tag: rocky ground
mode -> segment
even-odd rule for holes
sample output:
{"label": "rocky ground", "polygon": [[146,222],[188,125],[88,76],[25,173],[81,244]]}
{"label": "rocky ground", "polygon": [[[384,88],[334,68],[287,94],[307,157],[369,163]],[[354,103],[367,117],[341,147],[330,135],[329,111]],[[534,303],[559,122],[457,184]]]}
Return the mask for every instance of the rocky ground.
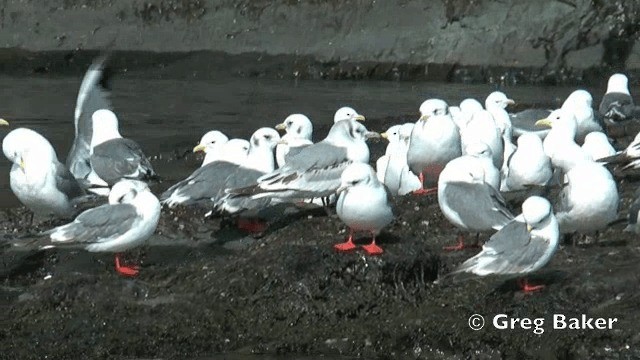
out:
{"label": "rocky ground", "polygon": [[[370,358],[562,358],[639,358],[640,337],[635,323],[640,316],[639,274],[640,248],[636,235],[622,232],[625,224],[617,224],[594,236],[567,238],[548,266],[530,278],[531,282],[547,285],[541,292],[526,294],[519,291],[516,279],[505,277],[473,278],[469,280],[433,283],[440,276],[447,273],[478,250],[445,253],[443,246],[455,243],[456,231],[441,214],[435,196],[397,198],[397,219],[378,239],[386,253],[378,257],[367,256],[360,250],[347,254],[334,253],[332,245],[345,239],[345,227],[336,216],[321,209],[278,218],[262,236],[251,236],[238,231],[230,220],[203,219],[199,210],[180,209],[164,212],[156,234],[147,245],[127,255],[142,266],[138,278],[123,278],[114,273],[112,255],[73,250],[25,251],[1,247],[0,297],[1,301],[0,358],[12,359],[71,358],[182,358],[205,357],[220,353],[346,356]],[[11,209],[0,215],[0,238],[31,237],[55,224],[37,220],[35,226],[26,226],[24,209]],[[553,330],[553,313],[571,317],[618,318],[611,330]],[[514,318],[544,318],[543,334],[535,334],[532,329],[495,329],[491,322],[498,313]],[[620,183],[623,218],[638,183],[624,179]],[[475,313],[486,317],[486,327],[477,331],[469,329],[468,318]],[[372,144],[373,154],[382,152],[383,143]],[[382,126],[399,119],[384,119]]]}

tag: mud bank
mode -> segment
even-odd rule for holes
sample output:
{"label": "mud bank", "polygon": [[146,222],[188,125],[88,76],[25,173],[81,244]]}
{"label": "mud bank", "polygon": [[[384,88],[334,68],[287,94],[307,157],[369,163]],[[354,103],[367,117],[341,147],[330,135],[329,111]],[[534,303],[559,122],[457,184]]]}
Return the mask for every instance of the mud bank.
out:
{"label": "mud bank", "polygon": [[[48,63],[65,62],[79,52],[105,50],[140,52],[152,57],[159,53],[172,54],[164,59],[184,58],[186,53],[199,52],[216,64],[217,54],[235,57],[232,63],[248,61],[244,74],[312,78],[335,78],[418,79],[487,82],[576,82],[625,69],[635,74],[640,68],[640,47],[636,45],[639,41],[640,5],[633,1],[548,0],[534,1],[511,0],[506,2],[449,0],[437,1],[400,0],[376,1],[247,0],[243,1],[207,0],[162,0],[140,1],[116,0],[59,0],[43,3],[39,1],[8,0],[0,5],[0,52],[5,69],[15,69],[33,60],[31,70],[46,71]],[[39,65],[37,58],[43,56],[44,65]]]}
{"label": "mud bank", "polygon": [[[441,248],[455,242],[456,230],[443,218],[434,196],[420,197],[407,196],[397,200],[398,219],[378,239],[386,252],[381,257],[369,257],[358,251],[351,254],[335,254],[331,247],[347,235],[337,216],[327,216],[322,210],[277,218],[260,238],[238,232],[230,221],[219,219],[203,220],[201,212],[181,209],[164,212],[157,234],[142,248],[129,256],[142,264],[140,276],[131,280],[114,274],[111,256],[66,250],[27,252],[2,248],[0,282],[1,311],[0,358],[179,358],[208,357],[222,352],[236,354],[298,354],[376,358],[440,359],[451,358],[639,358],[640,342],[636,322],[640,315],[640,281],[636,272],[640,256],[637,236],[622,232],[623,224],[616,225],[594,237],[568,237],[549,265],[529,280],[547,286],[540,292],[526,295],[519,291],[515,279],[495,277],[434,285],[439,274],[444,274],[475,253],[475,249],[450,254]],[[618,318],[611,330],[553,330],[552,315]],[[0,237],[5,240],[20,236],[30,236],[55,224],[39,223],[33,228],[25,227],[23,210],[12,209],[0,215]],[[498,313],[520,318],[545,318],[544,333],[535,335],[532,329],[498,330],[490,322]],[[622,181],[620,187],[624,215],[638,182]],[[482,314],[487,322],[482,330],[472,331],[467,322],[472,314]],[[372,127],[381,128],[407,119],[388,118],[370,121]],[[373,159],[384,150],[384,143],[373,143]],[[153,190],[160,191],[169,184],[158,184]]]}

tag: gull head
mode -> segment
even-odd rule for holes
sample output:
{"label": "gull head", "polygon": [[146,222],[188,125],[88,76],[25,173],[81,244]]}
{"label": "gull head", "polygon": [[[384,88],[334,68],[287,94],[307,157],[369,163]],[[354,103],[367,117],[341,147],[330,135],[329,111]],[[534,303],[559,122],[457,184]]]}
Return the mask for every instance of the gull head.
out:
{"label": "gull head", "polygon": [[124,179],[114,184],[109,194],[109,204],[122,204],[131,203],[137,196],[139,194],[146,191],[150,191],[150,190],[147,184],[141,181],[137,180]]}
{"label": "gull head", "polygon": [[503,92],[495,91],[488,95],[485,101],[485,108],[488,109],[492,107],[492,106],[496,106],[500,108],[505,109],[507,106],[515,104],[514,100],[508,98]]}
{"label": "gull head", "polygon": [[542,127],[549,127],[553,130],[557,129],[571,133],[572,132],[574,137],[577,130],[577,122],[574,113],[571,111],[562,108],[552,111],[547,118],[539,120],[535,123],[535,126]]}
{"label": "gull head", "polygon": [[548,200],[542,197],[536,196],[531,196],[524,201],[522,205],[522,214],[527,226],[528,231],[539,228],[552,212],[551,206]]}
{"label": "gull head", "polygon": [[266,148],[274,149],[281,139],[279,133],[272,128],[264,127],[255,131],[251,137],[250,142],[250,146],[253,148],[265,147]]}
{"label": "gull head", "polygon": [[335,191],[339,194],[353,187],[358,186],[366,186],[375,182],[377,178],[373,169],[370,165],[362,163],[354,163],[345,168],[341,176],[341,183],[340,187]]}
{"label": "gull head", "polygon": [[343,120],[349,120],[364,121],[365,117],[364,116],[357,113],[353,108],[349,107],[342,107],[335,112],[334,117],[334,123],[336,123]]}
{"label": "gull head", "polygon": [[380,134],[380,137],[387,139],[390,143],[394,143],[400,140],[400,131],[401,125],[394,125],[390,127],[386,131]]}
{"label": "gull head", "polygon": [[52,162],[53,159],[57,159],[55,151],[47,139],[35,131],[25,128],[17,128],[8,133],[4,138],[2,144],[3,153],[9,161],[19,166],[24,171],[26,166],[41,165]]}
{"label": "gull head", "polygon": [[306,139],[311,140],[313,131],[313,126],[309,118],[302,114],[292,114],[287,117],[284,122],[275,126],[275,129],[280,130],[285,130],[287,135],[292,136],[296,138]]}
{"label": "gull head", "polygon": [[489,146],[485,143],[481,141],[474,141],[476,140],[470,142],[466,145],[464,150],[466,154],[474,157],[481,158],[487,158],[491,159],[493,155],[492,151]]}
{"label": "gull head", "polygon": [[193,152],[202,152],[207,153],[213,150],[217,147],[224,144],[229,140],[228,137],[221,132],[216,130],[208,132],[204,134],[200,140],[199,144],[193,148]]}
{"label": "gull head", "polygon": [[419,108],[420,114],[420,120],[425,121],[429,119],[429,117],[439,115],[439,116],[444,115],[449,115],[449,109],[448,105],[444,100],[438,99],[428,99],[421,104]]}
{"label": "gull head", "polygon": [[402,125],[401,124],[399,131],[399,140],[405,142],[408,146],[411,136],[411,134],[415,125],[414,123],[406,123]]}
{"label": "gull head", "polygon": [[630,94],[628,88],[628,79],[626,75],[620,73],[616,73],[611,76],[608,81],[607,89],[607,93],[615,92],[620,93]]}
{"label": "gull head", "polygon": [[533,133],[525,133],[518,137],[517,142],[517,147],[524,149],[531,149],[533,148],[538,149],[542,149],[543,145],[542,140],[539,136]]}
{"label": "gull head", "polygon": [[106,109],[102,109],[94,112],[92,115],[93,133],[91,143],[92,148],[106,141],[121,137],[119,130],[118,117],[110,110]]}

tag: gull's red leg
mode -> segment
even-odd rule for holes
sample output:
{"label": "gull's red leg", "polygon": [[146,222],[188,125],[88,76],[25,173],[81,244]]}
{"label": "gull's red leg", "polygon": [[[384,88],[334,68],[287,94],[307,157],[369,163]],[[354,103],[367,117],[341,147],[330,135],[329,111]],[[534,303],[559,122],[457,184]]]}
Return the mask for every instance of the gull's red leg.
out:
{"label": "gull's red leg", "polygon": [[120,275],[132,277],[137,275],[139,272],[139,266],[135,265],[125,265],[121,264],[120,255],[121,254],[117,253],[115,255],[115,268],[116,270]]}
{"label": "gull's red leg", "polygon": [[268,224],[266,222],[255,219],[248,219],[240,217],[237,220],[237,225],[238,229],[254,234],[261,233],[265,231],[268,227]]}
{"label": "gull's red leg", "polygon": [[368,255],[380,255],[383,253],[383,249],[379,246],[376,244],[376,240],[375,235],[373,235],[371,243],[367,245],[363,245],[362,247]]}
{"label": "gull's red leg", "polygon": [[334,249],[341,252],[345,252],[355,250],[356,246],[353,242],[353,231],[351,228],[349,231],[349,236],[346,242],[341,243],[337,244],[334,245]]}
{"label": "gull's red leg", "polygon": [[529,285],[526,279],[520,279],[519,278],[518,283],[521,288],[523,292],[528,293],[539,291],[545,287],[545,285]]}
{"label": "gull's red leg", "polygon": [[427,195],[435,193],[437,193],[437,187],[433,188],[425,189],[424,186],[424,175],[422,171],[419,175],[419,180],[422,185],[421,189],[417,190],[416,190],[412,193],[415,195]]}

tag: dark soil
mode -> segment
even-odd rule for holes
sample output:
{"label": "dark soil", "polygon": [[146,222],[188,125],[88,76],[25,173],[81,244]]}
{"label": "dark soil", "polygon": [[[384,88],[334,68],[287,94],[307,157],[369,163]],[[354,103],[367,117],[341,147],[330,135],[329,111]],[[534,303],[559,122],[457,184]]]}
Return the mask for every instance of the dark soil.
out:
{"label": "dark soil", "polygon": [[[530,277],[530,282],[547,285],[543,290],[529,295],[519,291],[516,279],[505,277],[474,278],[468,281],[433,284],[439,276],[447,273],[478,250],[447,253],[442,248],[455,242],[457,232],[441,214],[435,196],[418,197],[408,196],[397,199],[398,218],[378,239],[385,252],[381,257],[368,257],[360,250],[346,255],[333,252],[332,245],[345,239],[345,227],[335,215],[328,217],[324,211],[301,212],[274,220],[272,226],[260,237],[247,236],[234,228],[231,220],[203,219],[201,211],[182,209],[164,212],[156,235],[146,245],[128,256],[142,265],[138,278],[123,278],[114,273],[112,255],[69,250],[21,251],[6,247],[1,250],[0,296],[1,302],[0,359],[129,358],[188,358],[214,356],[222,352],[238,354],[296,354],[374,358],[560,358],[640,358],[640,337],[636,323],[640,316],[640,248],[636,235],[622,232],[624,224],[616,225],[594,236],[568,237],[547,267]],[[612,330],[553,330],[552,314],[618,318]],[[7,240],[36,233],[55,225],[48,220],[31,227],[24,226],[24,209],[12,209],[0,216],[0,236]],[[536,336],[531,329],[498,330],[490,323],[497,313],[520,318],[545,318],[544,333]],[[620,182],[622,218],[631,200],[638,183],[625,180]],[[475,332],[467,326],[470,315],[483,314],[487,322],[483,329]],[[372,160],[377,158],[384,144],[372,144]],[[387,119],[374,128],[380,128],[399,119]],[[171,180],[157,187],[166,188]],[[482,241],[491,234],[481,234]]]}

